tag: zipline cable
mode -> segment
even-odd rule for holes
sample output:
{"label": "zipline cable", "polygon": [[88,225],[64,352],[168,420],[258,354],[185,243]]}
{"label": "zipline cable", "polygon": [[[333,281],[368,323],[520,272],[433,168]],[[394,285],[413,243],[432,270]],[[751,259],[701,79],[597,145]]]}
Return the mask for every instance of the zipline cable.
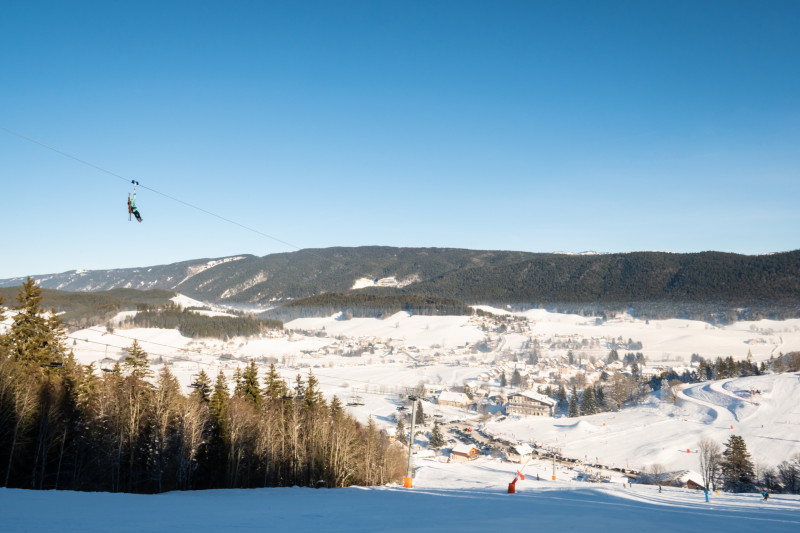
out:
{"label": "zipline cable", "polygon": [[[185,201],[142,184],[138,183],[139,187],[147,190],[168,199],[216,218],[287,246],[296,250],[301,250],[301,247],[256,229],[215,213],[191,203]],[[68,158],[129,183],[132,181],[116,173],[68,153],[60,150],[10,129],[0,125],[0,129],[10,134],[35,144]]]}

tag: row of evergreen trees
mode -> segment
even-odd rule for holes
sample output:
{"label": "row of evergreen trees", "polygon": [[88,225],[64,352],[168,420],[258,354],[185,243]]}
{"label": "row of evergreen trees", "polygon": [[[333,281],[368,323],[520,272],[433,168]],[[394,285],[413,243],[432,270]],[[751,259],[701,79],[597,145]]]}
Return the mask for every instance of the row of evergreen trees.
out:
{"label": "row of evergreen trees", "polygon": [[458,300],[447,298],[409,294],[376,295],[362,292],[354,293],[345,293],[329,292],[298,300],[295,300],[267,313],[271,317],[286,321],[297,318],[330,316],[341,312],[345,318],[374,317],[388,317],[402,310],[414,315],[437,316],[447,316],[472,315],[474,311],[470,306]]}
{"label": "row of evergreen trees", "polygon": [[10,328],[0,338],[0,485],[9,487],[150,493],[182,489],[301,485],[339,487],[354,484],[380,484],[399,479],[404,472],[405,451],[391,444],[371,420],[364,426],[347,414],[336,396],[329,403],[321,396],[316,378],[310,373],[305,381],[299,375],[293,387],[289,387],[272,366],[262,383],[255,362],[235,375],[232,394],[221,372],[214,383],[201,371],[189,396],[183,395],[176,380],[166,365],[153,377],[146,354],[135,341],[113,371],[98,376],[92,366],[79,365],[65,346],[65,334],[57,316],[42,309],[40,288],[29,278],[19,291]]}
{"label": "row of evergreen trees", "polygon": [[226,340],[232,337],[243,336],[252,336],[273,329],[283,329],[283,323],[278,320],[257,318],[251,315],[246,315],[234,317],[228,316],[206,316],[170,303],[162,307],[140,306],[137,313],[124,321],[124,326],[132,327],[176,329],[184,336],[192,338],[209,337]]}

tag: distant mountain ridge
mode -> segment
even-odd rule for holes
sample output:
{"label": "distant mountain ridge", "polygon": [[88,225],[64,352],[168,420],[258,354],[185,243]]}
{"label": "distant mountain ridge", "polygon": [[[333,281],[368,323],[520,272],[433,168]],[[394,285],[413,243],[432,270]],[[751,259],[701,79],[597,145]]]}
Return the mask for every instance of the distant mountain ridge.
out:
{"label": "distant mountain ridge", "polygon": [[[346,293],[356,291],[379,294],[414,294],[457,299],[469,303],[514,303],[691,302],[732,306],[771,305],[800,310],[800,250],[755,256],[716,252],[681,254],[661,252],[645,252],[610,254],[551,254],[508,251],[488,251],[440,248],[369,247],[309,249],[260,257],[245,255],[211,259],[202,259],[142,268],[68,272],[35,277],[42,287],[67,291],[101,291],[118,288],[175,290],[199,300],[237,305],[278,305],[283,302],[330,292]],[[22,278],[0,280],[0,287],[20,285]]]}

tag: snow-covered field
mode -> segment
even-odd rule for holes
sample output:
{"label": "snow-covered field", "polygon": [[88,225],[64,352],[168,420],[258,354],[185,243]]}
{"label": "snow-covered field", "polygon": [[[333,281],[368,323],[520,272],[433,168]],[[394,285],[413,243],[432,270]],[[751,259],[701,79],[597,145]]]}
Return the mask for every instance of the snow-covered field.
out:
{"label": "snow-covered field", "polygon": [[419,466],[412,490],[396,486],[323,490],[296,488],[178,492],[153,495],[35,491],[0,489],[0,513],[3,532],[48,531],[92,533],[102,531],[136,532],[225,531],[445,532],[528,531],[589,531],[602,532],[651,531],[673,528],[710,533],[747,531],[794,532],[800,530],[800,496],[775,495],[765,503],[759,494],[712,494],[707,504],[702,492],[685,489],[664,488],[661,494],[655,486],[577,483],[566,478],[562,481],[535,481],[536,467],[528,466],[525,480],[517,482],[515,495],[506,493],[514,466],[494,460],[482,459],[469,464],[425,462]]}
{"label": "snow-covered field", "polygon": [[[597,485],[575,480],[583,466],[571,471],[559,465],[556,482],[551,481],[552,463],[535,459],[525,467],[526,480],[516,483],[517,494],[505,494],[517,466],[488,456],[467,464],[418,459],[413,489],[393,487],[316,490],[298,488],[171,493],[151,496],[0,489],[0,529],[4,531],[181,531],[290,529],[300,531],[482,531],[515,528],[574,531],[628,531],[680,526],[695,531],[800,530],[800,496],[776,495],[764,503],[759,495],[713,494],[709,503],[696,491],[637,485],[625,489],[621,478]],[[202,368],[213,378],[220,370],[228,375],[251,360],[274,361],[287,380],[313,371],[327,397],[338,395],[358,419],[371,417],[392,433],[400,393],[420,383],[453,386],[476,377],[532,339],[542,342],[543,357],[563,355],[564,347],[553,350],[547,341],[594,339],[580,356],[605,356],[608,340],[638,340],[648,360],[686,365],[692,352],[708,358],[731,355],[740,360],[750,352],[757,363],[777,354],[800,349],[800,320],[739,323],[724,327],[683,320],[642,321],[626,316],[600,323],[591,318],[532,310],[518,315],[528,330],[493,334],[469,317],[421,317],[400,313],[386,320],[321,318],[301,319],[288,323],[289,335],[223,341],[187,339],[174,330],[90,328],[71,333],[67,341],[83,364],[121,356],[135,338],[150,355],[167,363],[185,387]],[[677,404],[661,401],[657,392],[640,405],[614,412],[576,418],[492,418],[482,430],[511,441],[536,442],[559,449],[563,455],[613,467],[640,469],[657,462],[668,471],[698,469],[697,442],[704,435],[722,444],[731,433],[743,436],[757,466],[774,466],[800,450],[800,374],[769,375],[695,384],[683,388]],[[479,415],[457,408],[425,403],[426,413],[445,420],[466,419],[468,425],[480,426]],[[341,353],[368,342],[379,348],[349,358]],[[491,351],[469,350],[465,347],[488,339],[493,342]],[[203,305],[185,298],[182,305]]]}
{"label": "snow-covered field", "polygon": [[[487,333],[473,317],[425,317],[400,313],[390,318],[340,320],[336,317],[300,319],[287,323],[288,335],[228,340],[184,338],[175,330],[145,329],[118,329],[112,334],[101,326],[70,333],[69,345],[83,364],[124,356],[124,350],[136,338],[152,358],[166,363],[185,388],[201,369],[214,378],[220,370],[230,378],[235,370],[255,358],[265,370],[268,360],[276,361],[279,372],[290,382],[313,371],[327,397],[339,396],[358,419],[372,417],[392,434],[401,394],[421,383],[445,387],[458,386],[481,375],[528,340],[632,339],[640,342],[649,362],[660,357],[677,358],[677,364],[686,365],[691,352],[708,357],[732,355],[739,360],[751,352],[755,361],[762,361],[777,353],[800,349],[800,320],[743,322],[724,327],[684,320],[642,321],[626,315],[599,324],[592,318],[533,310],[515,315],[528,328],[527,332]],[[743,436],[756,462],[773,467],[800,449],[800,379],[787,373],[692,385],[685,388],[677,405],[661,401],[656,393],[638,407],[578,418],[509,418],[487,422],[486,430],[508,440],[539,443],[561,449],[564,455],[611,466],[639,469],[657,462],[669,470],[697,469],[696,443],[704,435],[723,443],[732,432]],[[426,413],[442,420],[465,419],[477,427],[479,417],[472,411],[426,403]],[[366,342],[377,343],[378,349],[351,358],[340,354],[350,346]],[[465,344],[473,345],[493,335],[496,347],[490,352],[467,350]],[[554,350],[542,342],[542,358],[563,355],[564,348]],[[200,307],[204,304],[181,296],[180,305]],[[604,356],[608,349],[603,342],[596,342]],[[499,315],[506,311],[483,308]],[[751,397],[751,390],[761,392]]]}

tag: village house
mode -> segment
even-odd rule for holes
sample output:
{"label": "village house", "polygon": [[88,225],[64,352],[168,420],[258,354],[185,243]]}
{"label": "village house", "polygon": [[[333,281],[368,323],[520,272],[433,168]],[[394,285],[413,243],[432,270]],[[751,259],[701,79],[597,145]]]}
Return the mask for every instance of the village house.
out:
{"label": "village house", "polygon": [[522,391],[509,396],[509,402],[506,407],[507,414],[515,414],[523,416],[553,416],[553,410],[556,404],[556,401],[548,397],[533,391]]}
{"label": "village house", "polygon": [[433,384],[427,383],[423,385],[424,393],[426,396],[435,394],[440,393],[443,389],[443,385],[437,383]]}
{"label": "village house", "polygon": [[472,403],[468,396],[463,393],[448,391],[444,391],[439,394],[437,401],[439,405],[445,405],[459,407],[466,407]]}
{"label": "village house", "polygon": [[476,447],[472,445],[460,443],[451,449],[451,460],[455,462],[465,462],[474,460],[480,457],[480,450]]}
{"label": "village house", "polygon": [[533,454],[533,450],[528,444],[522,443],[524,444],[519,444],[512,447],[509,450],[506,454],[506,459],[511,462],[520,463],[524,463],[528,461],[532,458]]}

